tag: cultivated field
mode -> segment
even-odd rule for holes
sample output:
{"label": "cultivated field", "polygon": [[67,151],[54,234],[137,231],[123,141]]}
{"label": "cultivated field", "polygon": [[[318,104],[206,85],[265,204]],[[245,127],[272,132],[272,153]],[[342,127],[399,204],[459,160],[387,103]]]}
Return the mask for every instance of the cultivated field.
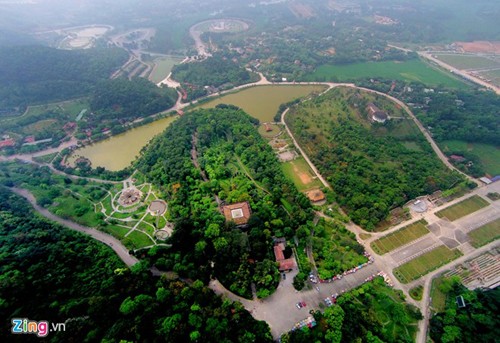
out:
{"label": "cultivated field", "polygon": [[380,255],[384,254],[419,238],[430,232],[426,227],[427,223],[424,219],[404,227],[382,238],[372,242],[371,246],[376,253]]}
{"label": "cultivated field", "polygon": [[304,158],[300,157],[292,161],[281,164],[284,172],[287,177],[292,180],[299,191],[306,191],[312,189],[321,187],[322,185],[321,181],[315,178],[314,174],[307,163]]}
{"label": "cultivated field", "polygon": [[469,238],[470,237],[471,241],[470,243],[476,248],[478,248],[489,243],[490,242],[500,238],[500,218],[494,221],[486,224],[468,233]]}
{"label": "cultivated field", "polygon": [[500,174],[500,149],[492,145],[477,143],[469,143],[461,141],[444,141],[439,144],[444,151],[466,151],[471,153],[477,156],[481,162],[484,168],[485,172],[492,175],[496,175]]}
{"label": "cultivated field", "polygon": [[417,279],[426,274],[440,267],[461,256],[462,256],[462,253],[456,249],[452,251],[445,246],[440,246],[398,267],[393,270],[394,274],[399,281],[405,284]]}
{"label": "cultivated field", "polygon": [[436,217],[442,218],[444,217],[451,221],[453,221],[472,213],[476,211],[489,205],[489,203],[477,195],[475,195],[467,199],[440,211],[435,213]]}
{"label": "cultivated field", "polygon": [[492,57],[486,57],[468,54],[451,54],[435,54],[436,58],[458,69],[465,70],[470,69],[491,68],[500,67],[500,61]]}
{"label": "cultivated field", "polygon": [[304,77],[305,81],[336,81],[343,82],[366,78],[381,78],[397,80],[409,82],[414,81],[421,82],[430,86],[443,85],[449,87],[462,89],[468,87],[465,83],[441,70],[431,66],[418,59],[402,62],[387,61],[383,62],[373,62],[357,63],[342,65],[324,65],[317,68],[315,72]]}
{"label": "cultivated field", "polygon": [[483,77],[488,80],[491,80],[492,83],[497,86],[500,87],[500,69],[494,69],[496,70],[491,70],[478,73]]}

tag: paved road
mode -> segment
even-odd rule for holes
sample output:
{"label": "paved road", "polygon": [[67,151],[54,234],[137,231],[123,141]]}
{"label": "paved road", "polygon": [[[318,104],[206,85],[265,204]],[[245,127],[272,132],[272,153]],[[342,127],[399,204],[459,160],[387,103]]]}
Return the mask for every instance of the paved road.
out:
{"label": "paved road", "polygon": [[80,225],[76,223],[59,217],[53,214],[46,209],[36,204],[36,200],[32,193],[25,189],[15,188],[11,188],[12,191],[28,200],[37,212],[38,212],[43,216],[64,226],[79,232],[86,234],[99,241],[111,247],[125,264],[129,267],[139,262],[138,259],[128,253],[128,249],[117,239],[107,234],[92,228]]}
{"label": "paved road", "polygon": [[423,298],[421,302],[421,309],[424,319],[419,322],[419,333],[416,340],[417,343],[427,343],[427,334],[430,317],[430,295],[432,279],[443,272],[463,263],[470,259],[471,259],[489,251],[494,248],[500,247],[500,242],[495,241],[484,246],[465,256],[459,258],[427,275],[425,279],[424,288]]}
{"label": "paved road", "polygon": [[466,79],[492,90],[498,95],[500,95],[500,88],[492,84],[473,76],[468,73],[456,68],[432,56],[432,52],[418,52],[419,55],[437,64],[443,68],[456,74],[461,76]]}
{"label": "paved road", "polygon": [[[377,265],[372,264],[365,267],[334,282],[315,285],[312,289],[299,292],[294,289],[292,284],[293,278],[298,272],[298,269],[286,274],[286,280],[282,279],[276,291],[270,296],[262,300],[249,300],[239,297],[228,290],[215,279],[210,282],[209,287],[217,294],[222,295],[232,300],[241,302],[246,309],[257,319],[266,321],[270,326],[272,335],[276,340],[282,334],[291,330],[296,323],[308,317],[311,309],[320,309],[319,304],[324,303],[324,299],[336,293],[341,294],[342,291],[346,291],[355,288],[364,283],[366,278],[378,273],[380,270]],[[296,308],[296,304],[300,301],[306,302],[306,307],[301,309]],[[319,287],[319,292],[315,287]]]}

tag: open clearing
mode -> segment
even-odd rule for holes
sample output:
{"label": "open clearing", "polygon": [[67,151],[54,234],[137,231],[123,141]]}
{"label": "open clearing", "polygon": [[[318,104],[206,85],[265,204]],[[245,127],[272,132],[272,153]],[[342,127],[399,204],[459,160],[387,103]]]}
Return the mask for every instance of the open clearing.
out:
{"label": "open clearing", "polygon": [[454,54],[450,53],[448,54],[435,54],[436,58],[458,69],[465,70],[470,69],[491,68],[500,67],[500,61],[492,57],[487,57],[468,54]]}
{"label": "open clearing", "polygon": [[314,92],[321,92],[327,88],[321,85],[271,85],[267,86],[251,87],[238,92],[229,94],[213,100],[201,105],[202,108],[213,108],[219,104],[231,104],[239,107],[253,117],[258,119],[262,122],[272,122],[274,117],[278,110],[280,105],[291,101],[295,99],[304,97]]}
{"label": "open clearing", "polygon": [[311,189],[318,188],[322,186],[321,182],[315,177],[312,171],[303,156],[292,161],[282,163],[282,168],[286,176],[293,181],[295,185],[299,191],[306,191]]}
{"label": "open clearing", "polygon": [[477,195],[475,195],[467,199],[435,213],[436,217],[442,218],[444,217],[451,221],[454,221],[458,219],[474,212],[489,205],[489,203]]}
{"label": "open clearing", "polygon": [[383,62],[373,62],[357,63],[342,65],[324,65],[317,68],[315,72],[304,77],[304,81],[334,81],[343,82],[366,78],[381,78],[397,80],[409,82],[414,81],[421,82],[430,86],[442,85],[453,88],[463,89],[469,87],[465,83],[441,70],[431,66],[418,59],[402,62],[387,61]]}
{"label": "open clearing", "polygon": [[149,77],[149,80],[156,84],[162,81],[168,76],[172,69],[174,65],[179,63],[182,61],[182,57],[172,56],[165,56],[163,57],[159,57],[154,60],[155,65]]}
{"label": "open clearing", "polygon": [[404,245],[421,237],[430,232],[426,227],[427,223],[424,219],[404,227],[384,237],[373,242],[371,246],[377,254],[381,255],[393,250]]}
{"label": "open clearing", "polygon": [[500,174],[500,147],[496,147],[492,145],[477,143],[469,143],[461,141],[452,140],[450,141],[444,141],[439,144],[444,151],[451,151],[455,152],[466,151],[473,154],[477,156],[481,162],[484,168],[485,172],[491,175],[496,175]]}
{"label": "open clearing", "polygon": [[494,221],[486,224],[468,233],[468,234],[471,239],[471,245],[478,248],[487,244],[492,241],[497,240],[500,236],[500,218]]}
{"label": "open clearing", "polygon": [[426,274],[440,267],[463,255],[458,249],[451,250],[445,246],[440,246],[394,269],[394,274],[399,281],[405,284],[417,279]]}

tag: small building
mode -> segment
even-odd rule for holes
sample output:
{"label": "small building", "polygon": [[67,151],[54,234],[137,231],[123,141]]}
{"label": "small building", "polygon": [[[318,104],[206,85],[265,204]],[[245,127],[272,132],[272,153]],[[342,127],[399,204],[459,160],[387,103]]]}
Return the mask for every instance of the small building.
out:
{"label": "small building", "polygon": [[462,308],[466,307],[466,304],[464,300],[463,296],[457,296],[456,299],[457,306],[460,308]]}
{"label": "small building", "polygon": [[275,256],[275,260],[279,263],[279,270],[280,272],[293,270],[296,266],[295,260],[293,256],[289,258],[285,258],[285,254],[284,253],[286,246],[286,240],[282,238],[278,238],[280,239],[275,239],[274,247],[273,248]]}
{"label": "small building", "polygon": [[318,203],[322,202],[326,200],[325,194],[319,189],[316,189],[306,192],[306,195],[312,203]]}
{"label": "small building", "polygon": [[222,211],[225,217],[227,222],[233,221],[237,226],[242,226],[247,224],[249,219],[251,215],[251,210],[248,202],[234,203],[236,204],[226,205],[222,206]]}
{"label": "small building", "polygon": [[460,155],[456,155],[454,154],[450,156],[450,159],[456,162],[464,162],[466,160],[465,157],[464,157]]}
{"label": "small building", "polygon": [[486,177],[481,177],[479,180],[485,184],[488,185],[492,183],[493,181]]}
{"label": "small building", "polygon": [[0,148],[6,147],[10,147],[15,145],[15,140],[12,138],[7,138],[1,141],[0,142]]}
{"label": "small building", "polygon": [[386,112],[383,111],[378,108],[375,104],[371,103],[370,102],[367,106],[367,111],[371,121],[374,122],[385,123],[389,118]]}

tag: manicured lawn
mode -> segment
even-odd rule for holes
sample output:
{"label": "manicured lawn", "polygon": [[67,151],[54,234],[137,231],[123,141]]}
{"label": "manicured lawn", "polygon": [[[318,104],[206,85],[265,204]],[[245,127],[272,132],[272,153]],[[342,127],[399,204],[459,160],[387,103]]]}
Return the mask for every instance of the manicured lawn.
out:
{"label": "manicured lawn", "polygon": [[123,243],[128,246],[130,246],[136,249],[152,245],[154,245],[154,243],[148,236],[143,233],[139,231],[136,230],[123,239]]}
{"label": "manicured lawn", "polygon": [[300,157],[292,161],[282,163],[282,169],[285,174],[295,185],[299,191],[304,191],[312,189],[321,187],[322,185],[321,181],[317,179],[307,163],[304,158]]}
{"label": "manicured lawn", "polygon": [[369,62],[340,65],[324,65],[319,67],[311,74],[304,77],[304,81],[336,81],[340,82],[351,81],[367,78],[381,78],[390,79],[408,82],[413,81],[421,82],[430,86],[443,85],[449,87],[462,89],[468,87],[464,82],[445,72],[429,65],[419,59],[415,59],[403,62],[388,61],[380,62]]}
{"label": "manicured lawn", "polygon": [[444,311],[446,303],[446,294],[442,292],[441,293],[440,286],[443,280],[443,277],[439,277],[434,279],[433,278],[431,289],[431,305],[433,309],[437,312],[441,312]]}
{"label": "manicured lawn", "polygon": [[167,77],[171,71],[174,65],[179,63],[182,61],[182,57],[171,56],[166,56],[164,57],[160,57],[154,60],[155,66],[152,72],[148,78],[154,83],[159,83]]}
{"label": "manicured lawn", "polygon": [[437,217],[441,218],[445,217],[451,221],[454,221],[458,219],[474,212],[489,205],[489,203],[477,195],[475,195],[463,201],[435,213]]}
{"label": "manicured lawn", "polygon": [[500,218],[494,221],[486,224],[468,233],[468,235],[471,239],[471,243],[476,249],[490,242],[500,238]]}
{"label": "manicured lawn", "polygon": [[422,284],[411,289],[410,290],[409,292],[411,297],[415,300],[419,301],[422,299],[423,293],[423,288]]}
{"label": "manicured lawn", "polygon": [[426,227],[427,223],[424,219],[404,227],[388,235],[373,242],[371,246],[377,254],[381,255],[393,250],[429,233],[429,231]]}
{"label": "manicured lawn", "polygon": [[108,225],[102,230],[110,234],[116,238],[121,240],[130,229],[131,228],[125,228],[120,226],[112,225]]}
{"label": "manicured lawn", "polygon": [[404,264],[398,267],[393,270],[394,274],[399,281],[405,284],[417,279],[426,274],[440,267],[461,256],[462,256],[462,253],[456,249],[452,250],[449,249],[445,246],[440,246]]}
{"label": "manicured lawn", "polygon": [[481,162],[484,168],[485,172],[492,175],[496,175],[500,174],[500,151],[499,147],[492,145],[477,143],[469,143],[461,141],[451,140],[453,141],[445,141],[438,143],[444,151],[452,151],[457,152],[462,151],[471,153],[477,156]]}

